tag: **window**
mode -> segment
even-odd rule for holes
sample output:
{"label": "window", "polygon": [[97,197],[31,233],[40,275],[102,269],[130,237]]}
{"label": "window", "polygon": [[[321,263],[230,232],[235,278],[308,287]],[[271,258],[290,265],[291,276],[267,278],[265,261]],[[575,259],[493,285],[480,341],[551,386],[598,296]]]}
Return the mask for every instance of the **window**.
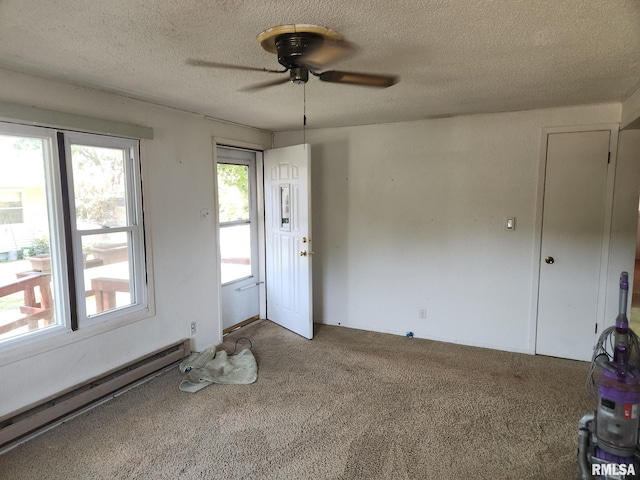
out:
{"label": "window", "polygon": [[23,223],[23,193],[19,191],[4,190],[0,190],[0,224],[6,225],[9,224],[16,224]]}
{"label": "window", "polygon": [[63,331],[76,330],[92,323],[130,318],[133,313],[148,310],[140,170],[137,140],[6,124],[0,123],[0,171],[8,173],[0,176],[0,343]]}
{"label": "window", "polygon": [[220,232],[221,278],[222,285],[242,279],[250,277],[255,274],[256,262],[255,246],[257,242],[254,226],[252,229],[252,220],[255,214],[251,200],[253,193],[252,171],[248,161],[234,160],[238,163],[223,163],[218,162],[217,167]]}
{"label": "window", "polygon": [[143,271],[143,260],[144,256],[139,173],[137,162],[137,141],[74,133],[64,134],[72,181],[69,185],[72,199],[70,211],[76,256],[76,283],[78,292],[85,292],[84,301],[79,301],[79,319],[92,318],[109,311],[134,306],[145,299],[144,276],[139,273]]}

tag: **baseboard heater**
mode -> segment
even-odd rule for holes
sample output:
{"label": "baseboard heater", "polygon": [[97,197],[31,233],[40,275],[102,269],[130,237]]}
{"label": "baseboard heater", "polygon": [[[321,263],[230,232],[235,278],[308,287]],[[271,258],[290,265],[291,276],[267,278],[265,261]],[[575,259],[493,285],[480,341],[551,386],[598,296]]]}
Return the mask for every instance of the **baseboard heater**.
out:
{"label": "baseboard heater", "polygon": [[107,373],[64,391],[52,397],[13,413],[0,419],[0,453],[11,448],[25,439],[54,424],[58,423],[63,419],[92,405],[114,396],[120,391],[129,387],[145,378],[158,372],[180,361],[191,353],[189,340],[182,341],[152,353]]}

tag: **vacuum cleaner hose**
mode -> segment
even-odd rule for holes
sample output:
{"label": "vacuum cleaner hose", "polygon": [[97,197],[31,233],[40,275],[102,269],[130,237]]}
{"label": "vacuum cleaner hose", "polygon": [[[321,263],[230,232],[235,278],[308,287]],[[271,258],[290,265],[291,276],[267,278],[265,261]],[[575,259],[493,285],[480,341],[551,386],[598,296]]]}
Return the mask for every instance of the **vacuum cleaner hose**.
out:
{"label": "vacuum cleaner hose", "polygon": [[594,361],[598,366],[604,370],[614,373],[618,372],[617,371],[615,367],[611,365],[608,354],[603,353],[595,357]]}

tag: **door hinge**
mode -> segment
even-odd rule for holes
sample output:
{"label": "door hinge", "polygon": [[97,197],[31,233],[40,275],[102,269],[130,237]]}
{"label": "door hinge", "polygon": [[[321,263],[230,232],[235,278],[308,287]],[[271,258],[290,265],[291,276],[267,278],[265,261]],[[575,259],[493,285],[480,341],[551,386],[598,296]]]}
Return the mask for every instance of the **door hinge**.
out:
{"label": "door hinge", "polygon": [[595,327],[595,332],[593,333],[597,334],[598,330],[598,325],[596,322]]}
{"label": "door hinge", "polygon": [[609,165],[611,158],[611,152],[608,152],[608,157],[607,162]]}

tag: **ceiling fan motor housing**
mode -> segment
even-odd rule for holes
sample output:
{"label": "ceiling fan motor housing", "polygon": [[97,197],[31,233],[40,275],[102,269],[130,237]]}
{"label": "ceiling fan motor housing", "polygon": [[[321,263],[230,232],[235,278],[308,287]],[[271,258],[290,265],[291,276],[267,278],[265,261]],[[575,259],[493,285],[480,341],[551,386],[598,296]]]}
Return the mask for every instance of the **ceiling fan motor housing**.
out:
{"label": "ceiling fan motor housing", "polygon": [[275,43],[277,49],[278,61],[284,67],[291,70],[300,68],[298,61],[308,48],[322,42],[322,36],[311,33],[286,33],[277,37]]}
{"label": "ceiling fan motor housing", "polygon": [[309,76],[309,71],[305,68],[298,67],[290,69],[290,81],[295,84],[307,83]]}

